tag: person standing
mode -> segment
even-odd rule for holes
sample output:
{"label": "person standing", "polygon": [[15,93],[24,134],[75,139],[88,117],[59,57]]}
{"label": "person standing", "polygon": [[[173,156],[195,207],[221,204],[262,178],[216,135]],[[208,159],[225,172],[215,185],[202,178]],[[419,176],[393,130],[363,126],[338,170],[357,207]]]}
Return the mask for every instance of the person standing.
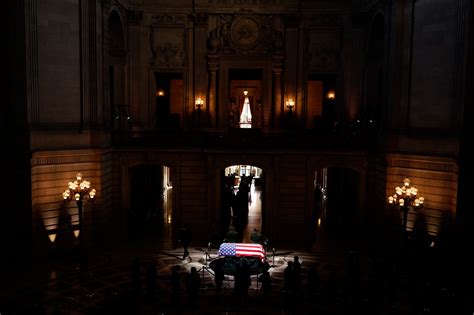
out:
{"label": "person standing", "polygon": [[191,306],[195,306],[196,304],[200,286],[201,282],[201,280],[197,271],[196,267],[192,267],[191,270],[190,274],[187,275],[186,287],[188,296],[189,304]]}
{"label": "person standing", "polygon": [[219,299],[222,293],[223,282],[225,277],[225,275],[223,267],[223,263],[219,260],[216,267],[215,272],[215,277],[216,293],[216,297],[219,301]]}
{"label": "person standing", "polygon": [[181,243],[183,247],[183,259],[181,260],[185,260],[188,255],[189,257],[189,254],[188,247],[191,241],[191,232],[187,226],[185,225],[183,225],[180,229],[178,235],[179,239],[178,239]]}
{"label": "person standing", "polygon": [[270,295],[271,291],[271,277],[267,269],[260,276],[258,280],[261,284],[262,283],[263,294],[267,297]]}
{"label": "person standing", "polygon": [[180,301],[181,287],[179,269],[179,265],[175,265],[172,267],[171,276],[172,297],[172,305],[177,306],[178,306]]}
{"label": "person standing", "polygon": [[296,298],[301,298],[303,295],[302,280],[301,275],[302,271],[302,267],[300,262],[299,260],[299,256],[294,256],[293,265],[293,292],[293,296]]}
{"label": "person standing", "polygon": [[263,239],[261,234],[256,227],[250,237],[251,241],[256,244],[261,244]]}
{"label": "person standing", "polygon": [[146,278],[147,294],[150,299],[154,299],[157,283],[158,274],[157,273],[156,262],[153,261],[148,264],[146,271]]}

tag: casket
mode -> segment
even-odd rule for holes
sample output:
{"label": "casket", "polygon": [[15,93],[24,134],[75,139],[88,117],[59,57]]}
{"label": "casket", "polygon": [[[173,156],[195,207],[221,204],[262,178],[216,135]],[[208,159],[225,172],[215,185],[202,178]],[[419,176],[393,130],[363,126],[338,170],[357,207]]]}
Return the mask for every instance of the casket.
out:
{"label": "casket", "polygon": [[219,256],[232,257],[254,257],[258,258],[263,262],[265,258],[265,252],[263,246],[260,244],[236,243],[222,243],[219,248],[218,253]]}

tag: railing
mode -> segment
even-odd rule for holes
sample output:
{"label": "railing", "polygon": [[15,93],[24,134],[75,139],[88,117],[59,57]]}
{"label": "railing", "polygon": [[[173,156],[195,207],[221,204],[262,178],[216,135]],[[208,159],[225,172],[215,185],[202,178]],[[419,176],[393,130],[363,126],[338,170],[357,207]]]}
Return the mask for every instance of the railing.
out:
{"label": "railing", "polygon": [[225,131],[198,129],[189,130],[177,129],[160,129],[149,131],[114,131],[112,137],[114,146],[133,147],[141,147],[145,146],[167,148],[187,148],[243,150],[280,150],[285,149],[304,150],[337,149],[356,149],[360,150],[374,148],[377,142],[377,130],[363,129],[356,130],[351,128],[335,130],[313,129],[287,130],[271,130],[245,129],[229,129]]}

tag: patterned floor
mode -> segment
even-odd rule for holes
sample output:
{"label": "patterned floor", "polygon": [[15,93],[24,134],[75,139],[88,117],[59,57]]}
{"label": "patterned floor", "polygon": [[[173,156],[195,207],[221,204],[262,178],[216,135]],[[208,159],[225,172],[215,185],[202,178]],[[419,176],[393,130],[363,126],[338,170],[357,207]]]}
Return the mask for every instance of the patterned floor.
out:
{"label": "patterned floor", "polygon": [[[330,268],[338,268],[333,261],[329,264],[328,257],[317,253],[300,252],[289,250],[277,250],[274,257],[271,251],[267,256],[267,261],[271,266],[269,270],[272,281],[272,293],[266,297],[261,290],[261,284],[257,282],[257,275],[253,275],[248,299],[243,301],[236,297],[233,290],[233,276],[226,276],[222,296],[216,297],[213,272],[209,267],[210,260],[217,258],[217,248],[211,250],[207,257],[203,248],[190,248],[190,256],[182,261],[182,251],[179,247],[177,250],[155,251],[148,253],[108,253],[96,254],[90,258],[87,267],[80,267],[78,259],[73,257],[50,259],[49,274],[32,288],[22,288],[17,295],[17,302],[4,310],[1,314],[142,314],[222,314],[255,313],[259,314],[288,313],[296,307],[291,303],[287,303],[283,289],[283,271],[289,261],[298,255],[302,264],[302,277],[305,285],[310,268],[317,267],[324,282]],[[184,275],[190,272],[192,267],[196,267],[201,278],[201,287],[197,304],[190,307],[184,288]],[[179,266],[183,289],[180,298],[180,303],[173,303],[171,295],[171,269],[175,264]],[[152,261],[156,264],[158,273],[157,290],[153,296],[148,296],[145,283],[146,268]],[[135,290],[132,281],[132,263],[135,258],[139,258],[141,290]],[[320,303],[316,306],[320,312],[325,307],[332,314],[338,305],[325,305]],[[306,308],[316,305],[308,301],[301,300]]]}
{"label": "patterned floor", "polygon": [[[322,246],[314,248],[309,252],[287,249],[276,249],[274,257],[272,252],[267,253],[267,260],[272,281],[272,291],[268,297],[262,291],[256,275],[252,276],[252,282],[247,300],[234,295],[232,276],[225,276],[223,295],[217,297],[215,290],[213,272],[208,268],[212,259],[217,259],[217,248],[212,248],[208,257],[204,248],[190,247],[190,256],[182,261],[182,249],[171,250],[147,249],[134,250],[135,246],[123,247],[119,250],[89,252],[88,264],[80,264],[78,257],[73,254],[53,256],[45,260],[46,265],[34,260],[35,269],[18,275],[18,284],[14,299],[6,302],[0,301],[0,315],[21,314],[148,314],[152,315],[177,314],[332,314],[471,314],[472,300],[466,300],[466,295],[457,294],[448,286],[439,286],[436,291],[427,286],[438,273],[421,272],[437,260],[420,261],[420,269],[413,269],[414,262],[412,254],[408,253],[398,260],[396,279],[390,271],[390,260],[387,271],[382,278],[376,276],[378,267],[370,262],[362,251],[357,252],[359,267],[359,279],[353,290],[347,290],[348,259],[354,252],[354,243],[346,242],[335,244],[321,242]],[[179,302],[173,302],[171,292],[171,269],[177,265],[182,279],[195,266],[201,278],[199,297],[195,305],[189,305],[183,282]],[[296,254],[301,259],[303,292],[290,298],[283,289],[283,270]],[[158,276],[157,289],[153,295],[148,295],[145,284],[146,268],[151,263],[156,264]],[[132,279],[132,263],[137,257],[140,264],[140,289],[135,289]],[[309,291],[309,275],[312,268],[317,268],[320,278],[320,287],[314,291]],[[390,280],[396,280],[396,289],[389,284]]]}

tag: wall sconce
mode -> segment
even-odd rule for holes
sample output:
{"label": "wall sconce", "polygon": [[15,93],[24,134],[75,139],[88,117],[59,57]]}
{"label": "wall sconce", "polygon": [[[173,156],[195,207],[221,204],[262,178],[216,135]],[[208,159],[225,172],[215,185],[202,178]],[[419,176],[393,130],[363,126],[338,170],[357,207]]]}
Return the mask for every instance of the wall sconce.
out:
{"label": "wall sconce", "polygon": [[200,97],[198,97],[195,102],[195,106],[198,111],[200,111],[203,106],[204,106],[204,102],[202,98]]}
{"label": "wall sconce", "polygon": [[333,90],[329,90],[327,94],[327,98],[330,100],[335,100],[335,91]]}
{"label": "wall sconce", "polygon": [[54,243],[56,239],[57,234],[49,234],[48,237],[51,243]]}
{"label": "wall sconce", "polygon": [[162,89],[160,89],[156,91],[156,96],[163,97],[165,94],[164,90]]}
{"label": "wall sconce", "polygon": [[286,102],[286,106],[289,110],[290,114],[293,111],[295,104],[294,100],[290,98],[290,100],[289,98]]}

